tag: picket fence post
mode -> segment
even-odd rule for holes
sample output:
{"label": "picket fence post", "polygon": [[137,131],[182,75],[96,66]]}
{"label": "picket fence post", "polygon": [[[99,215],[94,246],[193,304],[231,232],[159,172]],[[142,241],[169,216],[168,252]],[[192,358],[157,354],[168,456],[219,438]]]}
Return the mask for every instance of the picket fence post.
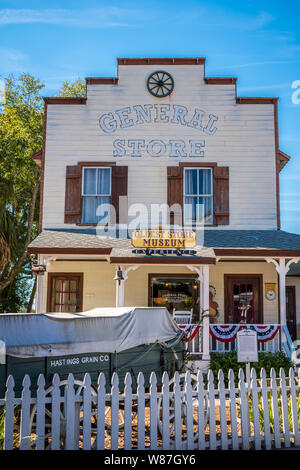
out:
{"label": "picket fence post", "polygon": [[236,401],[235,382],[235,378],[234,373],[232,369],[230,369],[228,375],[229,398],[230,402],[230,417],[231,425],[232,445],[232,449],[234,450],[238,450],[239,448],[238,434],[237,419]]}
{"label": "picket fence post", "polygon": [[45,399],[46,395],[45,388],[45,379],[43,374],[40,374],[38,378],[37,385],[38,386],[37,391],[36,415],[36,450],[44,450],[45,444]]}
{"label": "picket fence post", "polygon": [[250,384],[252,400],[253,425],[254,427],[254,443],[256,451],[261,449],[260,421],[259,418],[259,405],[258,396],[257,381],[257,377],[256,372],[254,368],[252,368],[250,378]]}
{"label": "picket fence post", "polygon": [[13,376],[9,375],[6,384],[6,389],[5,398],[6,402],[5,406],[4,429],[4,450],[13,450],[14,425],[14,416],[15,394],[14,390],[15,384]]}
{"label": "picket fence post", "polygon": [[273,422],[274,432],[275,444],[275,448],[281,448],[280,431],[279,417],[278,400],[278,391],[277,386],[276,373],[274,368],[272,368],[270,372],[271,380],[271,396],[272,404]]}
{"label": "picket fence post", "polygon": [[65,446],[66,450],[75,450],[75,426],[76,422],[75,399],[74,382],[74,378],[73,374],[69,374],[68,376],[65,396],[66,404],[65,402],[66,414],[66,431]]}
{"label": "picket fence post", "polygon": [[172,400],[174,408],[170,418],[173,416],[174,423],[175,441],[175,446],[176,450],[182,450],[182,412],[181,414],[182,406],[182,392],[180,382],[180,376],[177,370],[174,376],[174,397]]}
{"label": "picket fence post", "polygon": [[158,408],[157,385],[157,378],[155,372],[151,372],[150,379],[150,449],[155,450],[157,449],[157,440],[158,434],[157,436],[158,418]]}
{"label": "picket fence post", "polygon": [[91,379],[90,374],[86,373],[84,377],[83,401],[83,450],[90,450],[91,448],[91,409],[92,405],[91,394]]}
{"label": "picket fence post", "polygon": [[132,443],[132,380],[131,375],[128,371],[125,376],[124,385],[125,383],[124,392],[124,449],[127,450],[131,449]]}
{"label": "picket fence post", "polygon": [[186,417],[187,439],[187,449],[189,450],[193,450],[194,448],[194,442],[193,419],[193,404],[192,393],[191,376],[189,371],[187,371],[185,377],[185,397]]}
{"label": "picket fence post", "polygon": [[103,372],[101,372],[98,377],[97,388],[97,426],[96,449],[99,450],[104,450],[105,446],[105,403],[106,381],[105,376]]}
{"label": "picket fence post", "polygon": [[227,428],[226,409],[225,388],[224,379],[224,375],[222,370],[219,370],[218,374],[218,378],[219,400],[220,404],[219,409],[220,416],[221,434],[221,446],[222,450],[227,450],[228,448],[228,439]]}
{"label": "picket fence post", "polygon": [[208,389],[209,411],[209,438],[210,448],[211,450],[215,450],[217,446],[216,445],[216,425],[215,404],[215,398],[214,377],[213,372],[209,369],[208,376]]}
{"label": "picket fence post", "polygon": [[[60,402],[61,398],[60,379],[57,373],[53,375],[52,386],[51,399],[52,403],[50,420],[51,418],[51,450],[59,450],[60,448],[61,437],[60,434],[61,430],[66,430],[66,404],[64,401],[61,413],[61,406]],[[63,391],[67,391],[66,386]],[[62,420],[62,426],[60,425]]]}
{"label": "picket fence post", "polygon": [[239,384],[240,406],[241,419],[242,437],[242,446],[244,450],[249,450],[249,409],[248,398],[246,393],[245,380],[243,369],[239,369]]}
{"label": "picket fence post", "polygon": [[142,372],[138,373],[138,378],[137,382],[138,384],[137,388],[138,404],[138,431],[137,435],[138,443],[138,450],[144,450],[145,448],[145,397],[144,380],[144,376]]}
{"label": "picket fence post", "polygon": [[286,386],[286,380],[285,373],[283,368],[280,368],[279,376],[280,376],[281,401],[282,419],[283,423],[284,445],[286,447],[291,447],[290,438],[289,420],[288,411],[287,393]]}
{"label": "picket fence post", "polygon": [[111,385],[112,383],[111,394],[111,450],[118,450],[119,424],[119,380],[118,376],[116,372],[114,372],[112,378]]}
{"label": "picket fence post", "polygon": [[271,445],[270,419],[269,414],[269,393],[268,389],[266,376],[266,372],[264,368],[262,368],[260,372],[260,376],[261,380],[260,383],[261,389],[262,407],[263,411],[264,433],[264,439],[266,450],[270,450],[272,446]]}
{"label": "picket fence post", "polygon": [[295,447],[299,446],[300,444],[299,427],[298,419],[297,404],[297,400],[295,382],[295,377],[294,372],[292,368],[290,368],[289,373],[289,377],[291,408],[292,422],[293,426],[294,442]]}
{"label": "picket fence post", "polygon": [[208,409],[205,409],[205,405],[207,405],[208,401],[205,393],[203,381],[203,376],[201,370],[199,370],[197,376],[197,387],[198,409],[198,450],[205,450],[205,436],[206,418],[205,414],[208,413]]}
{"label": "picket fence post", "polygon": [[30,387],[31,383],[29,375],[25,374],[22,385],[23,388],[21,397],[22,399],[21,413],[20,446],[20,450],[29,450],[30,437],[29,433],[30,429],[30,406],[31,396]]}
{"label": "picket fence post", "polygon": [[169,391],[169,378],[167,372],[163,372],[162,383],[162,446],[163,450],[169,450],[170,446],[170,442],[169,415],[170,394]]}

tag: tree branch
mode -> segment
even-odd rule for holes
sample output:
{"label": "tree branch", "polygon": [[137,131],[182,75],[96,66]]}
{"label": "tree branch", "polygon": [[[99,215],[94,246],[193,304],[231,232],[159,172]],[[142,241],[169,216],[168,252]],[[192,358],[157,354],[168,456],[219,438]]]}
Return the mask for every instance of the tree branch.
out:
{"label": "tree branch", "polygon": [[21,267],[27,255],[27,249],[31,239],[32,229],[33,222],[37,196],[39,187],[39,181],[38,176],[39,172],[38,167],[35,171],[35,175],[36,183],[34,187],[32,197],[29,215],[28,218],[28,222],[25,242],[24,246],[24,250],[22,254],[18,260],[13,265],[7,278],[0,282],[0,293],[12,282],[16,275],[18,271]]}

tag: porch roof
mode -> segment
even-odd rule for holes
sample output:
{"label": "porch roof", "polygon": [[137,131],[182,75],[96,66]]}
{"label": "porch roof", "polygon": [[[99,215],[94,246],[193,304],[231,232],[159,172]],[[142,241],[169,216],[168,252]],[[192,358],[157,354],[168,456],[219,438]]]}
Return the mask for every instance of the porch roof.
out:
{"label": "porch roof", "polygon": [[[197,260],[201,258],[210,262],[217,256],[285,256],[289,257],[300,256],[300,235],[278,230],[221,230],[209,229],[204,231],[204,243],[200,243],[202,232],[197,233],[197,239],[196,254],[182,257],[168,255],[164,257],[168,259]],[[96,228],[63,229],[44,230],[29,246],[28,253],[53,254],[94,254],[110,256],[112,262],[119,262],[126,259],[131,260],[151,259],[163,260],[162,256],[152,256],[138,255],[132,252],[132,246],[129,238],[107,237],[96,236]]]}

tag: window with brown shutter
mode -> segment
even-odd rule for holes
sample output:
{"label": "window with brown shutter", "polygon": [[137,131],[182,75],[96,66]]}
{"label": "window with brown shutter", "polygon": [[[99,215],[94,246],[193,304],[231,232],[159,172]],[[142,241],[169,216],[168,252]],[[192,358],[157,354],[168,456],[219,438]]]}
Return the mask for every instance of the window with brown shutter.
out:
{"label": "window with brown shutter", "polygon": [[[66,167],[66,184],[65,207],[65,223],[88,225],[96,225],[100,220],[100,223],[120,223],[120,196],[127,197],[128,187],[128,167],[118,166],[105,162],[101,163],[83,162],[79,162],[78,165]],[[96,214],[97,208],[102,204],[111,204],[115,207],[116,221],[113,212],[110,214],[105,210],[100,214]]]}
{"label": "window with brown shutter", "polygon": [[216,225],[229,225],[229,167],[220,167],[216,166],[214,169],[214,220]]}
{"label": "window with brown shutter", "polygon": [[81,168],[78,164],[74,166],[66,166],[66,178],[65,201],[65,215],[64,220],[66,224],[77,224],[81,222]]}
{"label": "window with brown shutter", "polygon": [[[167,167],[167,179],[168,203],[169,207],[174,204],[178,204],[182,207],[184,213],[184,197],[190,197],[201,198],[203,199],[202,203],[205,202],[207,213],[206,225],[229,225],[229,167],[218,167],[216,163],[185,163],[181,162],[178,167]],[[212,192],[203,193],[203,180],[202,183],[202,190],[201,188],[201,184],[195,186],[197,190],[194,195],[185,193],[184,174],[184,170],[193,168],[197,169],[203,168],[204,170],[210,168],[212,173]],[[170,222],[172,225],[172,215],[170,218]],[[208,171],[206,177],[208,182]],[[210,216],[210,223],[207,223],[209,219]],[[199,177],[196,173],[195,171],[195,176]]]}

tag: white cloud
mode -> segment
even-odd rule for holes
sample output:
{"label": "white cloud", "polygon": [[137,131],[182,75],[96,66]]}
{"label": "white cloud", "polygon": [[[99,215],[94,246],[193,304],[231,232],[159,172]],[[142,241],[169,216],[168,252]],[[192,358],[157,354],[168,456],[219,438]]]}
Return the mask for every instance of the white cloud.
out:
{"label": "white cloud", "polygon": [[133,26],[132,19],[138,20],[139,11],[120,8],[112,8],[101,8],[82,10],[58,9],[43,9],[39,10],[29,9],[0,9],[0,25],[17,24],[29,24],[36,23],[62,25],[96,28],[122,27]]}

